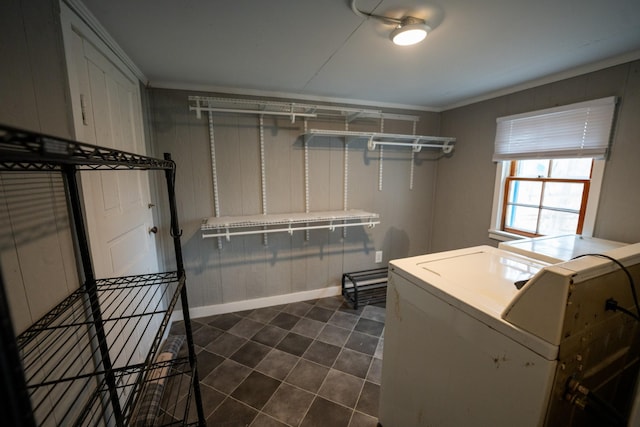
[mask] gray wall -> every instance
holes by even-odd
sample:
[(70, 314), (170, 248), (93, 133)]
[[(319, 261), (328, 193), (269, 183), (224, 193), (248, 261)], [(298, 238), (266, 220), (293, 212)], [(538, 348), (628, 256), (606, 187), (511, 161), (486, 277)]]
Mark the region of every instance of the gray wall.
[[(16, 330), (20, 331), (44, 314), (78, 285), (63, 184), (59, 174), (37, 173), (0, 173), (0, 262)], [(0, 123), (68, 138), (72, 136), (71, 110), (67, 92), (67, 82), (57, 0), (7, 0), (0, 4), (0, 25), (2, 32), (0, 39), (0, 56), (4, 64), (0, 69)]]
[(607, 162), (594, 233), (596, 237), (632, 243), (640, 241), (640, 168), (638, 164), (640, 158), (640, 60), (610, 68), (447, 111), (442, 114), (442, 133), (457, 137), (456, 154), (450, 158), (442, 160), (438, 166), (434, 220), (435, 225), (431, 245), (432, 251), (438, 251), (484, 244), (496, 245), (495, 241), (488, 238), (496, 167), (492, 159), (497, 117), (609, 96), (619, 97), (610, 159)]
[(0, 68), (0, 121), (4, 124), (69, 138), (73, 135), (71, 109), (68, 97), (66, 70), (59, 15), (59, 4), (57, 0), (5, 0), (0, 7), (0, 23), (2, 30), (0, 41), (0, 56), (4, 65)]
[[(307, 243), (304, 232), (269, 234), (266, 248), (260, 235), (233, 237), (219, 250), (215, 239), (202, 239), (199, 228), (202, 218), (214, 216), (213, 190), (207, 118), (198, 120), (187, 104), (188, 91), (151, 90), (151, 100), (153, 137), (156, 154), (170, 151), (178, 166), (177, 188), (184, 254), (190, 286), (190, 304), (202, 306), (317, 289), (338, 284), (343, 272), (374, 268), (374, 250), (383, 250), (385, 264), (390, 259), (423, 253), (429, 250), (432, 204), (437, 161), (428, 160), (439, 155), (437, 151), (424, 150), (416, 156), (413, 191), (409, 189), (411, 149), (406, 147), (394, 150), (386, 146), (383, 163), (383, 191), (378, 191), (379, 152), (369, 152), (364, 141), (349, 143), (348, 207), (379, 213), (382, 223), (374, 228), (351, 227), (343, 240), (341, 231), (313, 230)], [(221, 216), (261, 214), (260, 164), (258, 118), (250, 115), (217, 114), (214, 119)], [(304, 212), (304, 152), (300, 136), (304, 128), (301, 118), (293, 125), (288, 118), (277, 119), (265, 117), (264, 121), (267, 209), (268, 213)], [(342, 210), (343, 206), (344, 144), (341, 138), (321, 138), (311, 143), (309, 152), (310, 211)], [(439, 115), (434, 113), (410, 112), (422, 116), (415, 133), (438, 136)], [(412, 133), (412, 123), (386, 119), (384, 123), (384, 132)], [(308, 128), (344, 130), (344, 122), (309, 120)], [(350, 130), (379, 131), (379, 121), (352, 121)]]

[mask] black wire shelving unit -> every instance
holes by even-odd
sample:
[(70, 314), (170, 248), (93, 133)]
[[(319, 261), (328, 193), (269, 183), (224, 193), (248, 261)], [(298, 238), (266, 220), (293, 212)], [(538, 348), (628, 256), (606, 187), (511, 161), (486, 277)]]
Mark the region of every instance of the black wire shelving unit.
[[(64, 179), (80, 268), (80, 283), (76, 290), (19, 335), (15, 336), (3, 279), (0, 273), (0, 396), (4, 421), (14, 426), (61, 425), (91, 426), (166, 425), (205, 425), (189, 311), (175, 195), (176, 166), (167, 153), (162, 160), (8, 127), (0, 126), (0, 171), (35, 171), (60, 172)], [(96, 280), (91, 260), (77, 179), (78, 170), (163, 170), (166, 180), (177, 271)], [(159, 356), (160, 346), (175, 307), (181, 301), (187, 350), (168, 360)], [(149, 415), (148, 390), (156, 391), (157, 411)]]

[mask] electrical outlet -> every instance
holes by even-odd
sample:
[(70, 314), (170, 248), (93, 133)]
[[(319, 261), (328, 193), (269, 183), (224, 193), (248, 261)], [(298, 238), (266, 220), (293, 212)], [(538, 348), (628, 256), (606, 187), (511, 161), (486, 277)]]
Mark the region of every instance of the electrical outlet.
[(381, 251), (376, 251), (375, 254), (375, 263), (381, 263), (382, 261), (383, 256), (383, 252)]

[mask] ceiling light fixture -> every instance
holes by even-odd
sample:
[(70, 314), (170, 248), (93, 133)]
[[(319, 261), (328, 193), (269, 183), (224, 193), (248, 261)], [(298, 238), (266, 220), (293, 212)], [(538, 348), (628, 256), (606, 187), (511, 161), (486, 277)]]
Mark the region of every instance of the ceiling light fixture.
[(390, 38), (394, 44), (401, 46), (406, 46), (416, 44), (425, 39), (430, 29), (423, 20), (412, 17), (406, 17), (402, 19), (402, 23), (397, 26), (390, 34)]
[(390, 38), (394, 44), (401, 46), (407, 46), (419, 43), (424, 40), (431, 29), (423, 19), (410, 16), (406, 16), (401, 19), (393, 18), (364, 12), (358, 9), (356, 5), (356, 0), (351, 0), (351, 7), (353, 12), (360, 17), (377, 19), (387, 24), (397, 26), (390, 34)]

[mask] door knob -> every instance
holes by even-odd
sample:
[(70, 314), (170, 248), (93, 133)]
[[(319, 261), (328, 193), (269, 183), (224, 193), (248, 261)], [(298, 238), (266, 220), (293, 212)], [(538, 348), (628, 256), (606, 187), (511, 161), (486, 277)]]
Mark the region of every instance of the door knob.
[(149, 229), (149, 233), (154, 233), (155, 235), (158, 231), (158, 230), (157, 226), (153, 226), (153, 227)]

